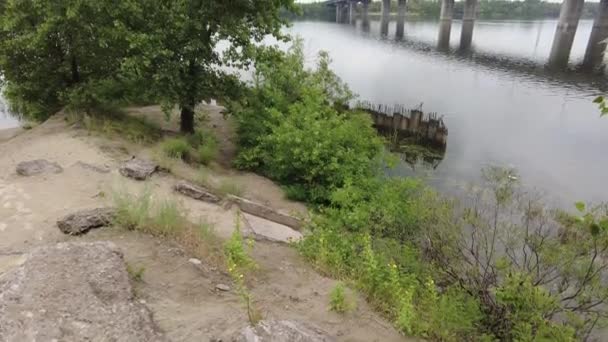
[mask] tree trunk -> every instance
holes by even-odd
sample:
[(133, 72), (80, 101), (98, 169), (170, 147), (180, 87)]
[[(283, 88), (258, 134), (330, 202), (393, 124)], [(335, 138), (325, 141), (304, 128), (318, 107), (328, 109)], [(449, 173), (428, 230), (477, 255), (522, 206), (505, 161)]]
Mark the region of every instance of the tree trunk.
[(190, 105), (182, 105), (181, 107), (180, 130), (182, 133), (187, 133), (189, 134), (194, 133), (194, 106)]
[(77, 60), (75, 56), (72, 56), (71, 61), (71, 66), (72, 80), (72, 84), (76, 84), (80, 82), (80, 77), (79, 73)]

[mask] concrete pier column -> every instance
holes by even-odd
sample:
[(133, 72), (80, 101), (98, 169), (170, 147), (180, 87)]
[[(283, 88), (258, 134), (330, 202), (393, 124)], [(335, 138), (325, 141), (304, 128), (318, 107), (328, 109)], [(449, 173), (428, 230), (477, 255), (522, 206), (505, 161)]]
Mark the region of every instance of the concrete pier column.
[(382, 0), (382, 4), (381, 27), (381, 34), (384, 35), (388, 35), (388, 29), (390, 12), (391, 0)]
[(344, 3), (342, 9), (343, 7), (342, 17), (343, 23), (348, 23), (349, 21), (349, 3), (347, 2), (348, 3)]
[(464, 9), (462, 25), (460, 45), (460, 49), (466, 49), (470, 48), (472, 41), (473, 32), (476, 16), (477, 4), (477, 0), (464, 0)]
[(397, 20), (396, 37), (399, 38), (403, 38), (404, 34), (405, 17), (406, 13), (406, 0), (398, 0), (398, 15)]
[(608, 39), (608, 0), (600, 0), (598, 12), (596, 15), (586, 50), (583, 64), (586, 67), (593, 69), (601, 65), (603, 61), (607, 44), (605, 40)]
[(567, 66), (570, 53), (577, 28), (584, 4), (584, 0), (564, 0), (561, 7), (560, 15), (555, 34), (549, 60), (549, 65), (552, 67), (561, 68)]
[(356, 22), (355, 17), (355, 10), (356, 2), (352, 1), (349, 1), (348, 4), (348, 23), (353, 24), (357, 23)]
[(454, 0), (442, 0), (441, 10), (440, 15), (439, 32), (438, 39), (438, 49), (444, 50), (449, 48), (452, 21), (454, 5)]
[(370, 26), (369, 17), (369, 0), (363, 0), (362, 3), (362, 27), (364, 31), (369, 31)]
[(341, 9), (342, 4), (340, 3), (336, 3), (336, 21), (337, 23), (341, 23), (342, 21), (341, 15), (342, 13), (342, 7)]

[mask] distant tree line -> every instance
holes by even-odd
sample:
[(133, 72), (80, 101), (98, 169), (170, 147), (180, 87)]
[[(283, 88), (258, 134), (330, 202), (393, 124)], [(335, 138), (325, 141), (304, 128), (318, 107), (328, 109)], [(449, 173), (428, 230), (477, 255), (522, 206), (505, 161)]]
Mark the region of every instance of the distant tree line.
[[(513, 1), (507, 0), (480, 0), (478, 4), (478, 18), (483, 19), (535, 19), (558, 18), (560, 11), (561, 3), (536, 0)], [(324, 20), (335, 20), (335, 8), (326, 5), (324, 2), (315, 2), (317, 3), (300, 4), (301, 10), (299, 14), (291, 12), (288, 17), (291, 20), (303, 19)], [(412, 0), (407, 2), (407, 15), (411, 17), (428, 18), (438, 18), (440, 13), (441, 1), (435, 0)], [(582, 16), (584, 18), (592, 18), (597, 11), (599, 3), (585, 3)], [(375, 1), (369, 4), (369, 13), (373, 15), (377, 14), (381, 12), (381, 1)], [(461, 18), (463, 11), (463, 1), (456, 1), (454, 9), (454, 18)], [(397, 9), (397, 1), (393, 0), (391, 7), (391, 12), (396, 13)], [(360, 5), (357, 10), (361, 11)]]

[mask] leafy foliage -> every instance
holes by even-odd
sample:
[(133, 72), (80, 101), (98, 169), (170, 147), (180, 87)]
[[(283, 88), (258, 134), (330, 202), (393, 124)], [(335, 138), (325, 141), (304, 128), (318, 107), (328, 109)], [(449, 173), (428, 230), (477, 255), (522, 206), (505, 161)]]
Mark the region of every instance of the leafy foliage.
[[(141, 1), (146, 25), (130, 37), (130, 45), (136, 53), (127, 62), (125, 67), (132, 74), (149, 76), (151, 88), (168, 110), (177, 104), (181, 110), (181, 128), (183, 132), (194, 133), (194, 107), (202, 100), (225, 97), (238, 89), (238, 78), (226, 72), (224, 66), (241, 68), (247, 65), (255, 48), (255, 44), (268, 35), (283, 39), (280, 29), (284, 22), (279, 17), (279, 8), (293, 9), (293, 0), (262, 0), (254, 1), (242, 0), (224, 1), (202, 0), (197, 1), (187, 0), (166, 1), (154, 0)], [(226, 43), (221, 47), (217, 44), (221, 41)]]
[(604, 97), (602, 96), (597, 96), (599, 97), (595, 98), (593, 102), (597, 104), (598, 104), (601, 113), (600, 116), (602, 117), (606, 115), (608, 115), (608, 105), (607, 105)]
[(275, 50), (266, 51), (257, 63), (253, 86), (248, 95), (240, 103), (231, 103), (231, 108), (238, 122), (240, 152), (236, 162), (237, 167), (255, 170), (289, 186), (291, 194), (313, 203), (323, 203), (328, 201), (332, 191), (343, 186), (349, 178), (357, 179), (372, 176), (380, 165), (378, 156), (382, 149), (381, 141), (372, 127), (370, 119), (364, 114), (340, 110), (352, 96), (349, 90), (328, 67), (329, 61), (327, 54), (321, 54), (315, 70), (305, 70), (301, 42), (296, 42), (288, 53), (281, 53)]
[(58, 1), (6, 0), (3, 4), (0, 20), (0, 67), (5, 87), (5, 95), (18, 112), (38, 120), (47, 117), (69, 102), (88, 108), (100, 102), (112, 102), (116, 95), (123, 89), (124, 81), (116, 75), (121, 66), (122, 58), (128, 54), (128, 33), (132, 27), (138, 25), (138, 8), (136, 1)]

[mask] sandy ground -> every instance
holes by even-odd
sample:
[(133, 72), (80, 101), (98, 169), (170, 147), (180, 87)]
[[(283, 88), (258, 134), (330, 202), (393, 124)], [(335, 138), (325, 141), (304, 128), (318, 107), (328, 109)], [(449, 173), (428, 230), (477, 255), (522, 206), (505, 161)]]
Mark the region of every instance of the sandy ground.
[[(59, 218), (80, 209), (110, 205), (113, 191), (126, 191), (135, 194), (148, 190), (158, 199), (175, 199), (185, 209), (193, 222), (209, 222), (219, 236), (225, 238), (231, 234), (235, 225), (235, 211), (188, 199), (172, 192), (171, 187), (177, 180), (171, 175), (156, 175), (146, 182), (136, 182), (120, 176), (117, 171), (121, 162), (129, 157), (130, 148), (119, 141), (93, 136), (82, 130), (70, 127), (60, 115), (39, 126), (0, 143), (0, 275), (19, 263), (23, 254), (35, 246), (69, 240), (109, 240), (117, 244), (123, 251), (128, 264), (145, 268), (143, 282), (136, 284), (136, 296), (151, 308), (159, 325), (172, 341), (209, 341), (220, 338), (226, 341), (229, 335), (247, 324), (246, 310), (234, 291), (220, 292), (214, 289), (218, 283), (231, 285), (230, 279), (220, 268), (205, 260), (198, 266), (188, 262), (189, 257), (177, 246), (150, 236), (113, 227), (96, 230), (82, 237), (69, 237), (61, 234), (54, 223)], [(260, 267), (254, 274), (250, 286), (257, 305), (265, 318), (298, 320), (318, 326), (340, 341), (404, 341), (403, 337), (368, 307), (362, 298), (357, 298), (357, 309), (345, 316), (328, 311), (328, 295), (336, 282), (316, 273), (301, 259), (293, 248), (275, 243), (257, 242), (252, 253)], [(284, 200), (278, 187), (259, 176), (235, 173), (248, 187), (244, 193), (257, 195), (257, 199), (284, 209), (302, 209), (301, 205)], [(58, 163), (65, 169), (63, 173), (22, 178), (14, 173), (19, 162), (41, 158)], [(80, 162), (111, 168), (111, 173), (101, 173), (82, 167)]]

